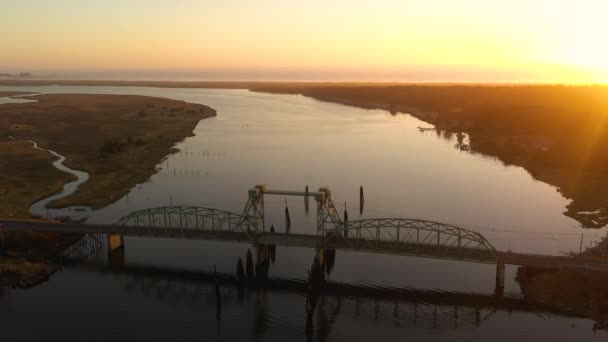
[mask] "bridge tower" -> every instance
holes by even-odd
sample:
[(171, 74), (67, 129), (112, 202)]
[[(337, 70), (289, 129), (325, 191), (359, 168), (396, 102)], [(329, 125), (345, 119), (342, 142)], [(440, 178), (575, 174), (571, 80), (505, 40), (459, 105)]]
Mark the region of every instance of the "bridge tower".
[(317, 205), (317, 234), (319, 235), (326, 236), (334, 234), (340, 234), (344, 227), (344, 224), (331, 199), (331, 192), (329, 188), (325, 187), (320, 189), (314, 194)]
[(253, 233), (261, 233), (265, 232), (264, 214), (264, 195), (302, 196), (306, 198), (311, 195), (317, 203), (317, 234), (324, 236), (342, 231), (344, 227), (342, 220), (331, 199), (331, 191), (327, 188), (320, 188), (317, 192), (273, 190), (267, 189), (266, 185), (260, 184), (248, 190), (248, 200), (242, 213), (241, 226), (246, 227), (248, 232)]
[(257, 185), (253, 188), (249, 189), (248, 194), (248, 200), (242, 213), (241, 227), (246, 227), (246, 231), (249, 233), (261, 233), (265, 231), (264, 216), (264, 200), (263, 196), (266, 189), (266, 185)]

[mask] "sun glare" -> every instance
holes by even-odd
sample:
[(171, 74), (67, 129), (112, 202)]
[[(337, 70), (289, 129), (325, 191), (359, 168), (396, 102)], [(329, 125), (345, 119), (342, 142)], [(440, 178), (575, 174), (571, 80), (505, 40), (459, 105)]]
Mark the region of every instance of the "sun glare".
[(554, 35), (553, 39), (556, 43), (557, 48), (554, 54), (559, 61), (561, 63), (586, 70), (597, 75), (604, 75), (608, 74), (608, 46), (605, 42), (605, 36), (608, 31), (608, 23), (605, 19), (605, 14), (608, 13), (608, 2), (600, 1), (574, 8), (563, 8), (564, 12), (561, 16), (560, 29), (557, 35)]

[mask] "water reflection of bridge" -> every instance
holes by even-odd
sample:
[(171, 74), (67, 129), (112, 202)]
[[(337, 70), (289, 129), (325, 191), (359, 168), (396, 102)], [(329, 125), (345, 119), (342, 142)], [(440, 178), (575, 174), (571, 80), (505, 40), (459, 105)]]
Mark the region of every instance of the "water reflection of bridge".
[[(377, 315), (380, 305), (385, 309), (390, 306), (392, 314), (403, 324), (409, 323), (413, 324), (432, 321), (431, 326), (439, 326), (439, 320), (445, 324), (450, 320), (450, 326), (466, 325), (478, 326), (496, 311), (517, 312), (540, 312), (573, 317), (572, 313), (542, 303), (530, 302), (524, 298), (498, 297), (492, 294), (438, 291), (408, 288), (368, 286), (331, 281), (325, 281), (320, 296), (327, 302), (352, 304), (351, 314), (362, 315), (360, 310), (371, 309), (367, 314)], [(120, 268), (108, 267), (105, 263), (97, 261), (88, 261), (70, 268), (77, 271), (104, 274), (112, 274), (121, 283), (125, 290), (151, 298), (196, 304), (214, 305), (216, 301), (214, 286), (217, 280), (221, 285), (222, 304), (227, 305), (243, 304), (247, 297), (264, 292), (279, 294), (294, 294), (305, 298), (310, 290), (308, 280), (273, 277), (266, 277), (263, 281), (246, 284), (241, 283), (235, 275), (229, 274), (142, 265), (124, 265)]]
[[(186, 299), (190, 302), (215, 303), (214, 285), (218, 280), (222, 285), (222, 303), (231, 304), (242, 302), (244, 294), (257, 291), (269, 291), (275, 293), (289, 293), (306, 296), (310, 290), (309, 280), (268, 276), (268, 269), (254, 275), (255, 279), (246, 283), (233, 274), (218, 273), (184, 269), (131, 264), (125, 263), (125, 254), (123, 249), (110, 253), (106, 253), (110, 247), (108, 240), (95, 235), (87, 235), (64, 252), (64, 258), (71, 269), (102, 274), (112, 274), (120, 279), (127, 290), (137, 291), (143, 295), (159, 299)], [(533, 312), (544, 312), (558, 315), (573, 316), (572, 313), (543, 303), (531, 302), (526, 299), (480, 293), (435, 291), (410, 288), (371, 286), (324, 280), (322, 288), (322, 296), (335, 299), (346, 298), (358, 301), (391, 303), (398, 307), (423, 306), (444, 307), (443, 311), (450, 309), (455, 318), (461, 316), (462, 312), (475, 312), (475, 324), (479, 324), (483, 319), (482, 311)], [(323, 269), (329, 274), (332, 269), (326, 264)], [(98, 258), (90, 258), (108, 256), (107, 262)]]

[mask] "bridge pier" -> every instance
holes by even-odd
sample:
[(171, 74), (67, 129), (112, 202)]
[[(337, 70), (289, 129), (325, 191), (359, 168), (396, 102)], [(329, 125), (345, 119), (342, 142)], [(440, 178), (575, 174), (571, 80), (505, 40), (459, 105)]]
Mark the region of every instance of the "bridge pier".
[(313, 260), (311, 268), (310, 267), (309, 281), (312, 291), (316, 293), (321, 289), (325, 281), (325, 253), (324, 249), (319, 249)]
[(495, 287), (494, 296), (498, 299), (502, 299), (504, 292), (505, 269), (505, 265), (504, 262), (499, 261), (496, 265), (496, 276)]
[(324, 261), (325, 265), (325, 270), (328, 276), (330, 274), (335, 264), (336, 251), (335, 248), (327, 248), (325, 251)]
[(270, 249), (268, 245), (262, 244), (258, 244), (256, 247), (256, 279), (261, 280), (266, 279), (268, 275), (269, 266), (270, 262)]
[(124, 240), (123, 235), (119, 234), (108, 234), (108, 253), (112, 253), (117, 250), (119, 249), (123, 249), (124, 247)]
[(125, 258), (124, 237), (120, 234), (108, 234), (108, 264), (112, 270), (121, 270), (124, 266), (125, 262)]

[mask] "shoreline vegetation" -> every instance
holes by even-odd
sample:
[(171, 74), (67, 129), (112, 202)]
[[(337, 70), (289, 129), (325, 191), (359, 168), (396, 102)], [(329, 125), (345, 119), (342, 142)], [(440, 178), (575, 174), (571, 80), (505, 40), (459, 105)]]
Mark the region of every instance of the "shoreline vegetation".
[[(4, 217), (28, 217), (31, 204), (61, 190), (64, 183), (73, 180), (73, 176), (58, 170), (52, 166), (53, 157), (44, 151), (36, 150), (27, 139), (35, 140), (42, 147), (57, 151), (66, 157), (65, 165), (89, 173), (90, 179), (71, 195), (51, 203), (48, 207), (57, 208), (80, 205), (98, 209), (110, 204), (122, 197), (135, 185), (144, 182), (157, 172), (156, 167), (167, 155), (178, 151), (173, 146), (187, 137), (192, 136), (194, 129), (200, 120), (215, 116), (215, 111), (207, 106), (168, 99), (142, 96), (63, 94), (48, 94), (25, 97), (38, 102), (0, 105), (0, 138), (4, 140), (0, 145), (0, 200), (3, 204), (0, 215)], [(17, 140), (7, 140), (11, 136)]]
[(608, 224), (608, 134), (608, 86), (523, 85), (513, 84), (447, 84), (360, 83), (346, 82), (339, 83), (319, 82), (206, 82), (35, 80), (0, 80), (0, 85), (138, 86), (146, 87), (250, 89), (250, 91), (281, 94), (298, 94), (319, 100), (362, 108), (388, 110), (391, 114), (406, 113), (434, 125), (438, 133), (445, 137), (466, 133), (471, 140), (466, 148), (469, 152), (495, 157), (504, 164), (522, 167), (535, 179), (556, 187), (563, 196), (571, 200), (563, 214), (579, 222), (584, 228), (600, 228)]
[(31, 288), (44, 282), (56, 272), (62, 266), (56, 262), (58, 257), (63, 251), (83, 237), (83, 234), (73, 234), (46, 232), (8, 231), (3, 233), (2, 245), (0, 248), (0, 288), (5, 287)]

